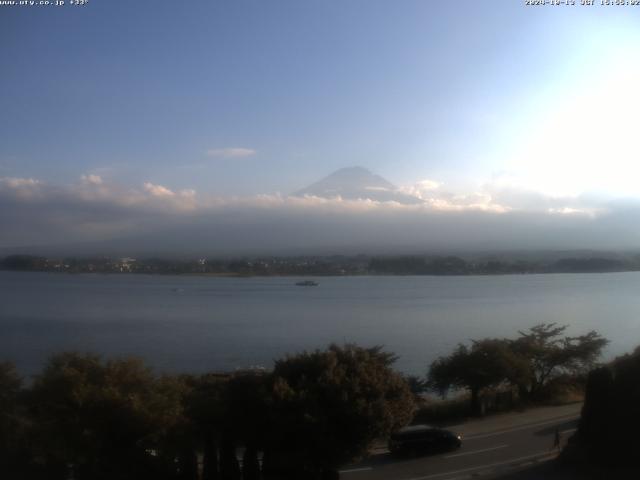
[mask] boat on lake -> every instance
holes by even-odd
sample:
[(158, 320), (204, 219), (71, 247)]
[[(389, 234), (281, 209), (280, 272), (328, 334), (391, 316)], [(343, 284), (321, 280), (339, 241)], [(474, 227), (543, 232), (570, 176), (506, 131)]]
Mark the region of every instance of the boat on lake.
[(295, 284), (297, 286), (316, 286), (320, 285), (316, 282), (311, 280), (303, 280), (305, 281), (300, 281)]

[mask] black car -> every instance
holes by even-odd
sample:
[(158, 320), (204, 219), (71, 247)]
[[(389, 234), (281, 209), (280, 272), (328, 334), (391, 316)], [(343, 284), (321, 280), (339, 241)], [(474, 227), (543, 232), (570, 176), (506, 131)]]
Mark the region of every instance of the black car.
[(461, 447), (462, 440), (461, 436), (448, 430), (431, 427), (427, 425), (414, 425), (402, 429), (391, 435), (389, 442), (389, 449), (392, 454), (403, 454), (412, 455), (444, 452), (457, 449)]

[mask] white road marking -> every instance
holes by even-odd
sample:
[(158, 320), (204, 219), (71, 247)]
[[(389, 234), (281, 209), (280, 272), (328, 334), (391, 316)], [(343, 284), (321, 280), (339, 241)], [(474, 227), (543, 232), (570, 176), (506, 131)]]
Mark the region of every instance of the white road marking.
[(462, 453), (444, 456), (444, 458), (452, 458), (469, 455), (481, 453), (495, 450), (508, 447), (508, 445), (504, 444), (506, 445), (501, 445), (493, 447), (477, 450)]
[(357, 472), (366, 471), (372, 470), (372, 467), (360, 467), (362, 468), (357, 468), (342, 470), (339, 471), (339, 473), (344, 474), (349, 473), (353, 473)]
[(553, 457), (557, 455), (547, 451), (539, 453), (494, 463), (472, 467), (454, 471), (445, 472), (418, 477), (414, 477), (404, 480), (427, 480), (433, 478), (435, 478), (467, 472), (495, 467), (505, 465), (512, 464), (512, 463), (530, 459), (537, 457)]
[(495, 436), (501, 435), (517, 431), (525, 430), (535, 428), (539, 426), (555, 423), (563, 422), (573, 420), (580, 418), (579, 416), (571, 416), (573, 417), (565, 418), (562, 417), (547, 421), (533, 424), (529, 424), (509, 429), (486, 434), (463, 436), (463, 440), (473, 440)]

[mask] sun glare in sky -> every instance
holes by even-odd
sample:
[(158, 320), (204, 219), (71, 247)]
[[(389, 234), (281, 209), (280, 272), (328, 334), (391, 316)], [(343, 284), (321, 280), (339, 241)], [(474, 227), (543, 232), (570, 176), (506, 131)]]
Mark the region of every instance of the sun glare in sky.
[(505, 163), (506, 171), (517, 178), (522, 186), (551, 195), (561, 196), (592, 192), (615, 196), (632, 196), (638, 193), (637, 185), (640, 168), (638, 153), (638, 129), (637, 116), (640, 111), (640, 40), (635, 33), (617, 34), (611, 31), (597, 38), (607, 38), (606, 44), (594, 53), (582, 55), (584, 59), (564, 81), (553, 82), (541, 95), (532, 97), (538, 103), (532, 106), (530, 115), (520, 122), (520, 132)]

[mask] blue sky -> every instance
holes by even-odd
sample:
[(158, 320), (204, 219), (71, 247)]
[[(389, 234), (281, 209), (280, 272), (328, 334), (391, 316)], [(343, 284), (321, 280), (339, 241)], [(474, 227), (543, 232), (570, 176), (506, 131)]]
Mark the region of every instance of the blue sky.
[[(66, 182), (93, 171), (128, 182), (153, 181), (171, 186), (231, 194), (290, 192), (341, 166), (363, 165), (402, 185), (426, 178), (451, 181), (461, 178), (486, 178), (505, 169), (503, 156), (520, 129), (533, 129), (522, 110), (537, 110), (532, 101), (538, 97), (578, 88), (603, 53), (597, 47), (639, 26), (640, 8), (570, 7), (526, 7), (519, 1), (472, 2), (384, 1), (224, 1), (164, 2), (91, 0), (85, 7), (4, 7), (0, 17), (2, 78), (0, 136), (2, 174)], [(207, 157), (206, 151), (235, 147), (256, 150), (254, 155), (238, 158)], [(611, 45), (605, 55), (630, 45)]]
[(637, 152), (635, 115), (640, 104), (640, 7), (568, 6), (526, 7), (523, 1), (251, 1), (201, 1), (181, 2), (90, 0), (86, 6), (42, 7), (0, 7), (0, 63), (3, 81), (0, 96), (0, 178), (32, 180), (68, 189), (90, 175), (99, 183), (163, 194), (158, 188), (224, 197), (281, 193), (288, 194), (343, 166), (363, 165), (404, 188), (430, 179), (460, 195), (475, 195), (489, 184), (564, 198), (598, 194), (610, 198), (634, 196)]

